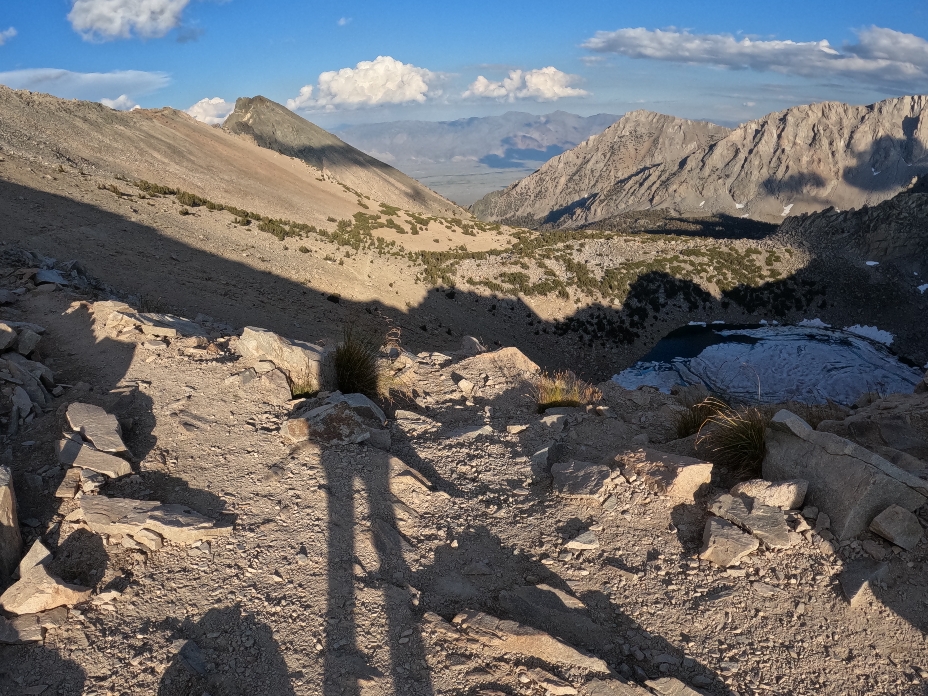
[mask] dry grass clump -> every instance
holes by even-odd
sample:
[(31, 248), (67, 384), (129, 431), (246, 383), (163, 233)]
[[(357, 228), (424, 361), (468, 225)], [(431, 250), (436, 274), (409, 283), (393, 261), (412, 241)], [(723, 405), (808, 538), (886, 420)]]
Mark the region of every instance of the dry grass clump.
[(352, 325), (344, 330), (343, 342), (336, 348), (334, 359), (336, 386), (343, 394), (359, 393), (374, 399), (378, 396), (380, 379), (378, 365), (380, 350), (380, 342), (371, 335), (359, 334)]
[(532, 386), (532, 394), (537, 404), (539, 413), (542, 413), (549, 408), (558, 407), (576, 407), (596, 403), (603, 397), (600, 390), (579, 378), (571, 371), (561, 371), (552, 373), (544, 372), (536, 378)]
[(676, 432), (677, 438), (685, 438), (698, 433), (702, 427), (712, 416), (716, 415), (720, 412), (719, 403), (728, 408), (722, 401), (710, 398), (703, 401), (693, 404), (688, 405), (685, 411), (682, 412), (676, 423)]
[(758, 477), (765, 454), (765, 433), (771, 419), (770, 413), (755, 406), (743, 406), (735, 409), (717, 399), (711, 397), (703, 402), (709, 408), (716, 409), (715, 413), (706, 418), (699, 430), (698, 444), (704, 443), (714, 456), (713, 461), (728, 468), (738, 475)]

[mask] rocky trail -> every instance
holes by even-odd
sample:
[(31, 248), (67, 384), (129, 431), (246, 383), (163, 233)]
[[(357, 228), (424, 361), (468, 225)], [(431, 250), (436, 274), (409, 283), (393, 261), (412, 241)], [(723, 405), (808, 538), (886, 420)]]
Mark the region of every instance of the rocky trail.
[[(843, 418), (811, 426), (784, 409), (773, 419), (762, 481), (740, 482), (688, 438), (676, 439), (676, 422), (691, 396), (601, 384), (602, 399), (589, 407), (539, 411), (529, 389), (540, 368), (514, 347), (490, 352), (470, 338), (454, 353), (390, 351), (394, 373), (411, 388), (411, 398), (383, 404), (331, 390), (333, 341), (295, 342), (263, 330), (145, 312), (110, 298), (76, 266), (6, 251), (0, 292), (1, 398), (5, 439), (0, 471), (0, 694), (403, 694), (578, 694), (593, 696), (641, 694), (925, 694), (928, 687), (928, 498), (928, 383), (909, 395), (872, 396)], [(321, 392), (294, 400), (291, 387), (312, 382)]]

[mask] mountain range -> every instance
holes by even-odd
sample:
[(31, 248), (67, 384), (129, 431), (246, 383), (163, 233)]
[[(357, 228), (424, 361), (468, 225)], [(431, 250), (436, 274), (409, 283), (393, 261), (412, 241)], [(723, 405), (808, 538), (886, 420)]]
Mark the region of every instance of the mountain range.
[(541, 116), (523, 112), (511, 111), (498, 116), (466, 118), (443, 122), (403, 121), (344, 126), (333, 131), (347, 142), (374, 157), (392, 164), (455, 201), (468, 204), (495, 188), (505, 186), (535, 170), (539, 165), (601, 132), (620, 118), (611, 114), (601, 114), (585, 117), (559, 111)]
[(865, 106), (829, 102), (793, 107), (729, 129), (704, 122), (695, 122), (645, 111), (631, 112), (600, 134), (543, 164), (537, 172), (476, 202), (471, 209), (484, 220), (513, 222), (534, 227), (577, 228), (606, 223), (610, 218), (631, 211), (657, 209), (688, 215), (708, 213), (775, 221), (791, 214), (817, 211), (833, 205), (840, 209), (877, 204), (905, 188), (916, 176), (928, 172), (928, 120), (922, 116), (928, 102), (927, 96), (904, 96)]

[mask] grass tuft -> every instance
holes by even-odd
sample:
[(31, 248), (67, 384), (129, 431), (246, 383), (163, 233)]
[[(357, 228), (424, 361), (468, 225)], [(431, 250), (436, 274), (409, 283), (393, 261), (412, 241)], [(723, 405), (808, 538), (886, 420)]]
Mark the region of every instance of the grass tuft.
[(360, 335), (352, 325), (345, 329), (343, 341), (336, 349), (334, 359), (335, 375), (337, 388), (344, 394), (358, 393), (376, 399), (380, 382), (378, 364), (380, 342), (371, 335)]
[(532, 386), (532, 394), (537, 404), (539, 414), (550, 408), (557, 407), (576, 407), (591, 404), (599, 401), (602, 397), (602, 393), (595, 387), (577, 377), (573, 372), (566, 371), (550, 373), (544, 372), (536, 378)]
[(720, 413), (720, 401), (711, 398), (700, 402), (687, 406), (685, 411), (682, 412), (676, 424), (676, 434), (677, 438), (685, 438), (698, 433), (702, 427), (711, 417)]
[(697, 444), (704, 443), (714, 456), (712, 461), (728, 468), (733, 472), (741, 476), (760, 477), (761, 467), (765, 454), (765, 434), (771, 418), (771, 414), (755, 406), (745, 406), (735, 409), (717, 399), (711, 397), (702, 403), (718, 410), (706, 419), (700, 428)]

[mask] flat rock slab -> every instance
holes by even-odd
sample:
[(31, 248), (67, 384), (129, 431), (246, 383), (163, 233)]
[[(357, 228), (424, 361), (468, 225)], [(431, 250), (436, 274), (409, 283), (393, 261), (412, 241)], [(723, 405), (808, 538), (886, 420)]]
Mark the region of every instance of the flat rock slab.
[(18, 615), (38, 613), (62, 606), (71, 606), (89, 600), (92, 589), (66, 583), (61, 579), (50, 574), (45, 566), (40, 564), (32, 568), (0, 596), (0, 608), (9, 613)]
[(121, 498), (109, 498), (102, 496), (84, 496), (80, 501), (85, 521), (95, 533), (114, 535), (119, 534), (133, 536), (142, 529), (154, 532), (163, 538), (176, 543), (191, 544), (199, 540), (210, 540), (230, 533), (230, 529), (217, 527), (213, 520), (198, 513), (185, 506), (176, 504), (163, 504), (157, 501), (144, 501)]
[(356, 393), (348, 394), (335, 393), (327, 398), (326, 402), (331, 404), (344, 403), (350, 407), (356, 413), (362, 417), (377, 421), (382, 425), (387, 422), (386, 416), (380, 407), (363, 394)]
[(73, 499), (81, 489), (81, 469), (72, 468), (65, 471), (64, 477), (54, 493), (55, 497), (69, 499)]
[(762, 465), (764, 479), (775, 481), (803, 478), (809, 482), (807, 504), (815, 506), (826, 512), (831, 520), (831, 531), (840, 539), (852, 538), (864, 531), (875, 516), (894, 503), (911, 512), (928, 502), (928, 483), (897, 467), (878, 455), (852, 442), (831, 433), (816, 431), (795, 414), (782, 410), (773, 417), (766, 436), (767, 453)]
[(670, 677), (665, 678), (645, 681), (645, 684), (658, 696), (706, 696), (706, 692), (690, 687), (678, 679)]
[(92, 443), (95, 449), (104, 452), (123, 452), (127, 449), (122, 440), (121, 428), (118, 421), (114, 415), (108, 413), (101, 407), (84, 403), (76, 402), (69, 405), (66, 412), (67, 419), (73, 430), (80, 433), (84, 438)]
[(502, 620), (479, 611), (470, 611), (456, 615), (453, 621), (468, 637), (503, 653), (515, 653), (541, 660), (548, 663), (580, 668), (591, 672), (606, 674), (610, 672), (608, 665), (601, 659), (586, 655), (563, 642), (540, 630), (513, 621)]
[(698, 490), (711, 481), (713, 464), (695, 458), (660, 452), (646, 447), (619, 453), (614, 459), (620, 467), (624, 476), (629, 479), (634, 475), (638, 476), (651, 491), (677, 499), (693, 501)]
[(115, 479), (133, 473), (130, 464), (119, 457), (99, 451), (74, 440), (66, 438), (58, 442), (58, 455), (59, 461), (62, 465), (91, 470)]
[(808, 488), (808, 481), (802, 479), (774, 482), (767, 481), (763, 479), (755, 479), (736, 484), (731, 490), (732, 495), (750, 498), (756, 503), (780, 508), (784, 510), (790, 510), (799, 509), (803, 504)]
[(590, 499), (602, 502), (608, 496), (611, 471), (608, 466), (573, 460), (553, 464), (551, 468), (554, 490), (564, 496)]
[(188, 319), (169, 314), (149, 313), (136, 313), (135, 318), (140, 325), (143, 332), (149, 335), (170, 337), (207, 337), (205, 330), (198, 324)]
[(606, 680), (594, 679), (582, 686), (579, 693), (583, 696), (651, 696), (651, 692), (644, 689), (635, 684), (620, 678), (615, 678)]
[(499, 600), (502, 607), (510, 616), (523, 623), (556, 633), (572, 643), (592, 648), (602, 644), (609, 639), (609, 633), (593, 621), (585, 604), (575, 597), (559, 589), (544, 584), (534, 585), (518, 586), (510, 590), (505, 590), (500, 593)]
[(14, 645), (37, 642), (41, 642), (44, 638), (44, 630), (33, 613), (28, 615), (13, 617), (10, 621), (0, 615), (0, 644)]
[(703, 547), (698, 555), (701, 559), (710, 561), (722, 567), (728, 567), (736, 564), (743, 558), (756, 550), (759, 546), (758, 539), (746, 533), (728, 521), (715, 517), (707, 519), (703, 540)]
[(858, 606), (864, 602), (872, 583), (878, 582), (885, 574), (889, 567), (889, 563), (866, 559), (858, 559), (848, 563), (838, 576), (839, 584), (846, 599), (852, 607)]
[(479, 426), (469, 426), (457, 429), (453, 431), (449, 434), (448, 439), (465, 440), (475, 439), (478, 437), (492, 435), (494, 431), (491, 426), (487, 425)]
[(25, 328), (20, 331), (16, 345), (16, 351), (22, 355), (28, 355), (33, 352), (38, 345), (42, 337), (37, 333), (27, 328)]
[(18, 519), (16, 499), (11, 471), (8, 467), (0, 467), (0, 582), (12, 576), (20, 561), (22, 546), (22, 539)]
[(914, 514), (897, 505), (892, 505), (877, 516), (871, 523), (869, 527), (871, 531), (898, 546), (909, 551), (914, 550), (923, 537), (923, 531), (918, 519)]
[(781, 508), (754, 503), (752, 509), (749, 511), (745, 500), (739, 496), (733, 496), (729, 494), (721, 494), (710, 506), (710, 512), (747, 530), (771, 548), (789, 548), (792, 544), (784, 512)]
[(402, 503), (416, 510), (427, 510), (431, 505), (436, 495), (429, 481), (420, 473), (407, 465), (395, 456), (389, 456), (387, 460), (387, 466), (389, 470), (389, 486), (391, 494)]
[(576, 550), (590, 550), (598, 548), (600, 544), (594, 532), (592, 531), (586, 531), (566, 543), (565, 548)]

